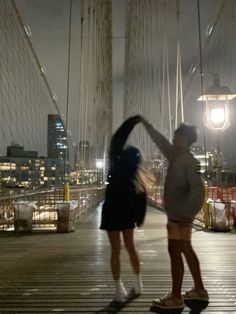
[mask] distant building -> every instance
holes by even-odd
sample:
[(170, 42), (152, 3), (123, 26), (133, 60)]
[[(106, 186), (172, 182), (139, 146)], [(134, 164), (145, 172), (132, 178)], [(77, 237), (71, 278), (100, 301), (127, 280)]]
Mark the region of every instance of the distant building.
[(61, 118), (58, 114), (49, 114), (48, 117), (48, 133), (47, 148), (48, 158), (60, 159), (65, 160), (66, 156), (67, 149), (66, 142), (66, 132), (63, 125)]
[(37, 158), (38, 156), (38, 152), (36, 151), (25, 151), (23, 147), (18, 144), (12, 144), (12, 145), (7, 147), (7, 157), (13, 157), (11, 156), (18, 157), (28, 157)]
[(47, 148), (48, 158), (51, 159), (56, 159), (57, 171), (59, 173), (59, 177), (63, 180), (64, 176), (65, 166), (65, 161), (70, 159), (69, 158), (69, 152), (67, 148), (66, 136), (66, 132), (63, 125), (60, 115), (56, 114), (49, 114), (48, 117), (48, 125), (47, 144)]
[(23, 147), (18, 144), (15, 144), (7, 147), (7, 156), (0, 156), (0, 182), (2, 187), (17, 187), (28, 188), (48, 186), (58, 186), (63, 179), (60, 172), (57, 167), (58, 160), (56, 159), (42, 157), (38, 157), (38, 151), (25, 151)]

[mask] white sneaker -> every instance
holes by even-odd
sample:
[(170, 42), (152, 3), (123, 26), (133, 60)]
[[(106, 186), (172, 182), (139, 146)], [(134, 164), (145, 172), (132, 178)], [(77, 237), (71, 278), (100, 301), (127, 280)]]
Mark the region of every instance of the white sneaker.
[(126, 301), (127, 299), (127, 292), (125, 288), (123, 283), (121, 283), (116, 289), (115, 297), (114, 297), (113, 301), (121, 303)]
[(143, 290), (143, 284), (141, 278), (141, 276), (136, 276), (132, 287), (130, 289), (128, 294), (128, 298), (133, 298), (138, 296), (142, 294)]
[(136, 295), (141, 295), (143, 291), (143, 284), (140, 276), (136, 278), (135, 277), (134, 285), (133, 287)]

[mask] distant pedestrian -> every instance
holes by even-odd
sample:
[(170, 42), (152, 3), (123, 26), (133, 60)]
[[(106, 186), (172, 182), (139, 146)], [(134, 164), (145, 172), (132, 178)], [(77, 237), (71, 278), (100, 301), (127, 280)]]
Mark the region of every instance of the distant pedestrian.
[[(143, 123), (149, 135), (168, 161), (168, 168), (165, 182), (164, 195), (164, 208), (168, 218), (167, 226), (168, 238), (168, 249), (171, 263), (172, 285), (172, 292), (161, 298), (153, 300), (153, 305), (164, 309), (179, 308), (184, 308), (184, 299), (208, 301), (208, 293), (205, 289), (202, 280), (199, 261), (197, 256), (192, 247), (191, 241), (192, 227), (192, 223), (196, 214), (202, 208), (204, 197), (204, 186), (200, 174), (200, 167), (199, 163), (193, 156), (190, 151), (190, 147), (197, 139), (197, 134), (195, 126), (190, 126), (182, 123), (175, 131), (174, 134), (173, 145), (158, 131), (143, 118)], [(194, 281), (194, 288), (187, 292), (182, 297), (181, 292), (184, 268), (182, 253), (185, 257)]]
[(135, 125), (141, 121), (141, 116), (135, 116), (126, 120), (113, 135), (110, 148), (110, 166), (108, 178), (108, 183), (105, 196), (105, 200), (102, 209), (101, 225), (100, 228), (107, 231), (111, 247), (111, 259), (110, 261), (112, 273), (115, 283), (116, 288), (114, 301), (119, 302), (124, 302), (127, 297), (127, 292), (120, 277), (120, 267), (121, 234), (122, 234), (125, 246), (129, 255), (130, 261), (135, 275), (134, 284), (131, 289), (130, 293), (134, 295), (140, 295), (143, 288), (140, 271), (140, 263), (138, 253), (135, 247), (134, 238), (134, 228), (141, 225), (144, 220), (146, 209), (146, 201), (147, 199), (145, 183), (141, 175), (141, 155), (139, 150), (133, 146), (125, 146), (128, 137)]

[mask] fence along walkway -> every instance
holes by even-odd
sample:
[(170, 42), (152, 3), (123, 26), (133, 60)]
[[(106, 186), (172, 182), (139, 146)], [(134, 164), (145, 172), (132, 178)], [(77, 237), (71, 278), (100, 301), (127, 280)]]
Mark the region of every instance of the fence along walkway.
[[(14, 217), (15, 213), (13, 203), (20, 201), (25, 201), (34, 202), (35, 206), (33, 210), (32, 224), (33, 230), (43, 229), (46, 230), (55, 230), (56, 228), (58, 218), (57, 215), (57, 203), (63, 201), (63, 188), (58, 188), (50, 190), (35, 191), (22, 194), (14, 194), (0, 197), (0, 230), (14, 230)], [(95, 207), (103, 198), (104, 190), (103, 188), (93, 187), (82, 188), (77, 186), (78, 187), (71, 187), (70, 192), (70, 200), (78, 201), (78, 205), (76, 209), (76, 216), (78, 216), (91, 207)]]
[[(99, 230), (100, 208), (90, 210), (80, 216), (76, 232), (64, 234), (48, 233), (36, 233), (25, 235), (19, 235), (12, 233), (0, 233), (0, 249), (1, 253), (0, 266), (0, 313), (50, 313), (54, 312), (73, 313), (109, 313), (105, 309), (112, 299), (114, 291), (112, 278), (110, 274), (109, 263), (109, 246), (105, 232)], [(236, 233), (216, 233), (196, 231), (192, 234), (194, 246), (200, 257), (204, 280), (210, 295), (210, 303), (204, 312), (209, 314), (236, 313), (236, 252), (235, 248), (236, 238)], [(144, 286), (144, 294), (124, 307), (118, 312), (131, 313), (149, 313), (151, 300), (169, 291), (171, 286), (169, 260), (166, 245), (165, 216), (154, 208), (149, 208), (144, 228), (138, 229), (136, 233), (136, 238), (141, 257)], [(126, 287), (130, 286), (133, 278), (127, 255), (123, 249), (122, 254), (122, 272)], [(191, 276), (186, 269), (184, 280), (184, 289), (189, 289), (192, 285)], [(182, 313), (200, 313), (200, 311), (191, 311), (187, 306)]]

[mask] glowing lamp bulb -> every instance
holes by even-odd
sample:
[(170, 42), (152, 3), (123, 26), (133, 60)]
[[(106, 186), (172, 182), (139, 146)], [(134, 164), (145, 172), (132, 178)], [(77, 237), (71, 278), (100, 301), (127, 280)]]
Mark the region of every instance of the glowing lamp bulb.
[(223, 108), (214, 108), (216, 109), (211, 109), (210, 118), (210, 120), (213, 122), (211, 123), (218, 124), (223, 123), (225, 119), (225, 112)]
[(101, 160), (96, 160), (96, 168), (98, 169), (102, 169), (103, 167), (103, 161)]

